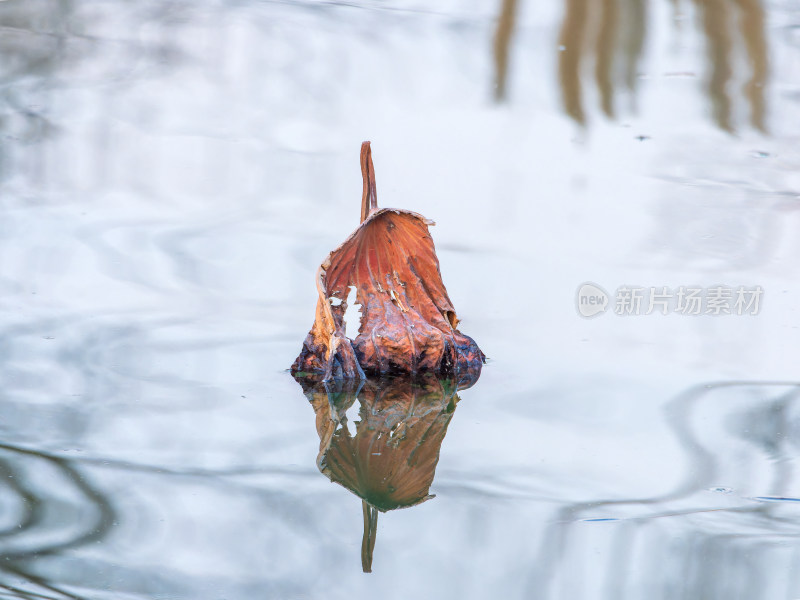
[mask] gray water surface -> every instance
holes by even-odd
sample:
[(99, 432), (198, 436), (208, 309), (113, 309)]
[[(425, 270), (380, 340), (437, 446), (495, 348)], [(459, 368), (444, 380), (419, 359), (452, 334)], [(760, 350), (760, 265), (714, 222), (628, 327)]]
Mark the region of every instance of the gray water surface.
[[(790, 0), (683, 1), (635, 0), (372, 2), (5, 0), (0, 12), (0, 597), (31, 599), (462, 598), (784, 600), (800, 599), (800, 380), (798, 376), (800, 235), (800, 9)], [(490, 358), (478, 383), (431, 406), (445, 412), (430, 500), (379, 515), (370, 575), (362, 572), (362, 499), (320, 472), (317, 409), (287, 371), (314, 319), (318, 265), (358, 224), (361, 189), (358, 155), (361, 141), (371, 139), (380, 205), (413, 209), (438, 223), (432, 229), (443, 278), (465, 331)], [(615, 292), (622, 286), (762, 288), (758, 314), (615, 314)], [(607, 312), (586, 320), (576, 311), (576, 290), (589, 281), (612, 295)], [(353, 396), (345, 427), (369, 421)]]

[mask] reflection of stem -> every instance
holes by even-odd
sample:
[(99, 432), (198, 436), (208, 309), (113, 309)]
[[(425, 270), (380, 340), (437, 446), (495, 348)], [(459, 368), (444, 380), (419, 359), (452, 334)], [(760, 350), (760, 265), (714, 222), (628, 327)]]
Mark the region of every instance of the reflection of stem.
[(585, 120), (581, 97), (580, 66), (582, 50), (581, 45), (586, 23), (587, 11), (586, 0), (567, 0), (564, 21), (559, 38), (560, 51), (559, 56), (559, 77), (563, 100), (566, 112), (579, 123), (584, 124)]
[(614, 59), (614, 48), (617, 31), (618, 12), (616, 0), (602, 0), (602, 9), (601, 24), (596, 47), (597, 56), (595, 70), (596, 79), (601, 95), (601, 103), (603, 112), (610, 118), (614, 118), (612, 71)]
[(496, 72), (495, 89), (494, 96), (496, 101), (504, 100), (506, 96), (506, 88), (509, 48), (513, 32), (516, 13), (517, 0), (502, 0), (501, 12), (497, 24), (497, 28), (494, 40), (494, 53)]
[(745, 85), (744, 91), (751, 105), (751, 124), (761, 131), (765, 131), (765, 111), (764, 88), (768, 74), (768, 60), (764, 29), (764, 12), (759, 0), (736, 0), (741, 12), (739, 23), (747, 49), (748, 58), (752, 66), (752, 76)]
[(362, 568), (364, 573), (370, 573), (372, 564), (373, 555), (376, 539), (378, 513), (377, 509), (371, 506), (364, 500), (362, 500), (362, 505), (364, 524), (364, 531), (362, 539)]
[(732, 131), (731, 122), (731, 104), (726, 89), (731, 75), (730, 58), (731, 42), (728, 30), (728, 7), (724, 0), (697, 0), (702, 8), (704, 30), (709, 44), (709, 53), (712, 66), (712, 74), (708, 84), (709, 91), (712, 103), (713, 116), (719, 127), (726, 131)]

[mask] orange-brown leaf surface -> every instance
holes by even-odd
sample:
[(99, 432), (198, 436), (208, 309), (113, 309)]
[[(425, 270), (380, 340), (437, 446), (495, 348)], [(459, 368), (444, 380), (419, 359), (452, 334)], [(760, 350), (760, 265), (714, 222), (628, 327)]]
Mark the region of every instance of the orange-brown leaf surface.
[[(362, 223), (322, 264), (317, 273), (318, 300), (315, 321), (292, 368), (292, 373), (320, 373), (325, 380), (336, 378), (364, 378), (364, 373), (381, 374), (416, 374), (431, 372), (445, 376), (480, 371), (485, 356), (472, 339), (458, 331), (456, 314), (441, 278), (439, 264), (428, 228), (433, 223), (417, 213), (398, 209), (378, 209), (369, 141), (362, 145), (361, 161), (364, 186), (362, 201)], [(350, 286), (356, 289), (356, 303), (361, 305), (361, 325), (355, 340), (346, 337), (344, 318)]]

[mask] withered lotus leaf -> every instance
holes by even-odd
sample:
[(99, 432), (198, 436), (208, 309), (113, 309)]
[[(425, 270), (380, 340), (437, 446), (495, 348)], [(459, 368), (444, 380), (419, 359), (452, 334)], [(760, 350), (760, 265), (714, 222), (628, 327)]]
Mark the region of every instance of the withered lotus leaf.
[[(360, 225), (320, 266), (317, 273), (318, 298), (315, 321), (291, 370), (293, 374), (304, 373), (322, 374), (324, 380), (339, 378), (364, 378), (366, 374), (419, 374), (428, 372), (449, 376), (479, 371), (485, 358), (475, 341), (457, 330), (458, 319), (441, 278), (439, 264), (428, 228), (433, 222), (414, 212), (398, 209), (378, 209), (374, 173), (369, 142), (363, 142), (361, 153), (361, 162), (364, 185)], [(356, 303), (361, 306), (361, 325), (354, 341), (346, 337), (344, 316), (350, 286), (356, 289)]]

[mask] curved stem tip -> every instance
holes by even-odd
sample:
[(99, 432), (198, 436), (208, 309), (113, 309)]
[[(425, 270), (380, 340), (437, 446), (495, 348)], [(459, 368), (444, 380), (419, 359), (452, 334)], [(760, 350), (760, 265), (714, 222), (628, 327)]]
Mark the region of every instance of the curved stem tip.
[(361, 148), (361, 153), (360, 158), (363, 182), (363, 186), (361, 210), (361, 222), (363, 223), (373, 211), (377, 210), (377, 198), (375, 176), (371, 153), (370, 141), (363, 141)]

